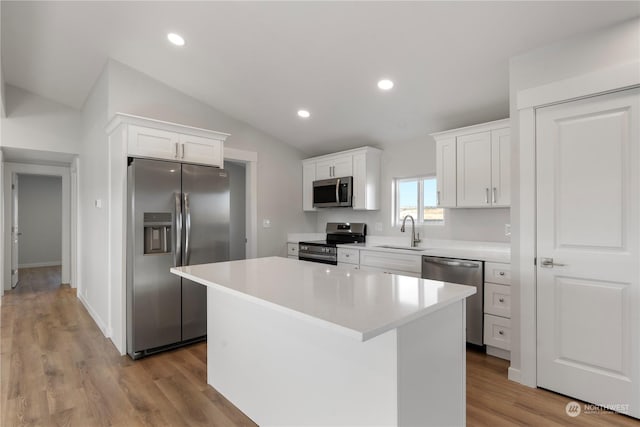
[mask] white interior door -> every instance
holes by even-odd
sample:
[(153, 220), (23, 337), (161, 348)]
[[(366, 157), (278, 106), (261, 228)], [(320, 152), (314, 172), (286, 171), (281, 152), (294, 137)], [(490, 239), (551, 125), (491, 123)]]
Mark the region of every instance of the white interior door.
[(18, 263), (19, 238), (20, 234), (19, 230), (18, 213), (18, 174), (14, 173), (12, 175), (12, 218), (11, 239), (12, 243), (11, 252), (11, 284), (12, 288), (16, 288), (19, 278)]
[(542, 387), (598, 405), (616, 405), (615, 410), (640, 418), (640, 250), (640, 158), (638, 126), (640, 90), (634, 89), (538, 109), (536, 115), (537, 182), (537, 383)]

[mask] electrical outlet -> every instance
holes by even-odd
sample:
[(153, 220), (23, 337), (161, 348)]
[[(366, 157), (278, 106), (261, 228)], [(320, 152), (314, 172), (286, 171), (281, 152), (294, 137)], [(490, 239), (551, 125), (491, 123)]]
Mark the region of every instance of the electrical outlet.
[(505, 236), (511, 236), (511, 225), (509, 224), (505, 224)]

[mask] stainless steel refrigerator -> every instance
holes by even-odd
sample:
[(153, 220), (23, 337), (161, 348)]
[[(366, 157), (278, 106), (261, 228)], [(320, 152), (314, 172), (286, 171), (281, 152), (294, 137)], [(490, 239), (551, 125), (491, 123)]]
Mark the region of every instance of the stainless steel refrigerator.
[(226, 170), (213, 167), (153, 160), (130, 158), (128, 168), (127, 297), (127, 352), (133, 359), (206, 338), (206, 287), (169, 273), (170, 267), (224, 261), (229, 260), (230, 210), (229, 182)]

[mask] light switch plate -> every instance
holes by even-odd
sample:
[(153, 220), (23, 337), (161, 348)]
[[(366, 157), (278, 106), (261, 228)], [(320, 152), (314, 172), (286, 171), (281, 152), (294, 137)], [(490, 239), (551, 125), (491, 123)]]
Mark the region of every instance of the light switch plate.
[(100, 199), (96, 199), (94, 202), (95, 207), (98, 208), (102, 208), (102, 200)]
[(511, 225), (509, 224), (505, 224), (505, 236), (511, 236)]
[(271, 228), (271, 223), (270, 219), (263, 219), (263, 228)]

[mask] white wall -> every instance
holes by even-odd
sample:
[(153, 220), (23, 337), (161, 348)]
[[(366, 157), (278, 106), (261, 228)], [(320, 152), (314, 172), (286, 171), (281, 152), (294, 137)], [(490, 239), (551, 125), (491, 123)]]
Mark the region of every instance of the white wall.
[[(327, 222), (367, 222), (367, 234), (372, 235), (401, 236), (411, 239), (407, 233), (401, 233), (398, 226), (391, 226), (392, 206), (392, 178), (410, 177), (436, 174), (435, 156), (435, 141), (428, 135), (415, 140), (384, 146), (381, 163), (381, 209), (377, 211), (356, 211), (346, 208), (323, 209), (314, 214), (317, 218), (316, 232), (324, 232)], [(428, 244), (428, 239), (447, 239), (477, 241), (509, 242), (504, 233), (504, 225), (509, 222), (509, 208), (496, 208), (494, 209), (445, 209), (445, 225), (426, 225), (417, 227), (424, 244)], [(381, 232), (375, 229), (375, 223), (381, 223), (384, 228)]]
[(640, 57), (640, 19), (634, 19), (615, 26), (584, 34), (537, 49), (512, 58), (510, 62), (510, 103), (512, 154), (512, 201), (511, 215), (512, 231), (512, 342), (511, 363), (512, 369), (519, 370), (521, 366), (520, 336), (519, 332), (521, 323), (531, 323), (536, 321), (532, 318), (520, 319), (520, 287), (534, 285), (530, 283), (520, 283), (518, 276), (520, 269), (519, 260), (520, 228), (520, 194), (514, 190), (519, 188), (520, 182), (518, 173), (519, 169), (519, 127), (516, 103), (518, 91), (534, 87), (617, 65), (638, 61)]
[[(108, 330), (109, 308), (107, 251), (108, 227), (108, 209), (106, 205), (108, 198), (108, 154), (105, 127), (107, 123), (108, 97), (108, 76), (105, 70), (94, 85), (82, 109), (82, 142), (78, 164), (78, 184), (79, 200), (78, 209), (80, 237), (78, 248), (78, 296), (105, 335), (110, 335)], [(96, 199), (103, 203), (101, 209), (95, 206)]]
[(19, 241), (18, 261), (20, 268), (44, 266), (61, 264), (62, 236), (62, 178), (55, 176), (18, 174), (18, 211), (19, 229), (21, 233)]
[(2, 118), (2, 124), (0, 146), (63, 153), (78, 154), (80, 149), (82, 118), (79, 111), (10, 85), (6, 85), (6, 118)]
[(119, 112), (204, 128), (231, 134), (224, 144), (228, 147), (258, 152), (258, 221), (262, 225), (262, 218), (271, 219), (271, 228), (258, 227), (258, 256), (286, 255), (286, 233), (293, 231), (315, 231), (315, 218), (302, 214), (301, 159), (305, 157), (302, 152), (260, 131), (170, 87), (116, 61), (109, 61), (109, 116)]

